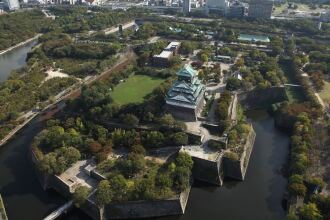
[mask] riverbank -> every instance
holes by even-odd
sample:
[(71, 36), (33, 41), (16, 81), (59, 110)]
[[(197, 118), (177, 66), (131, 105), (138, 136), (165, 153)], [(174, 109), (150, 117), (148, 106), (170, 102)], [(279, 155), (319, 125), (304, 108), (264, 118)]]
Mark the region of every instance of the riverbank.
[(37, 35), (31, 38), (27, 39), (27, 40), (15, 45), (8, 48), (4, 50), (0, 51), (0, 55), (2, 55), (8, 52), (12, 51), (12, 50), (25, 45), (26, 44), (34, 40), (35, 40), (41, 36), (43, 35), (41, 34), (37, 34)]

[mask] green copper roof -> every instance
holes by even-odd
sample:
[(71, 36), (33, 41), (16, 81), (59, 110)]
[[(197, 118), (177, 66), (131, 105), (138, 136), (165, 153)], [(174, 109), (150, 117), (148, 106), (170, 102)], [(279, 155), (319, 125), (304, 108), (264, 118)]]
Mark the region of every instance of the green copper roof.
[(178, 76), (190, 77), (194, 77), (196, 76), (198, 72), (192, 68), (189, 64), (185, 64), (177, 73)]

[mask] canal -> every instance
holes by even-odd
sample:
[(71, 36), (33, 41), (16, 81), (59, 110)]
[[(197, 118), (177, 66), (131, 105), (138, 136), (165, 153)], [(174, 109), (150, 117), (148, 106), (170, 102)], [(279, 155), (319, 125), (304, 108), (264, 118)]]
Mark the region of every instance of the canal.
[[(289, 140), (288, 136), (275, 129), (273, 119), (264, 111), (252, 111), (247, 114), (254, 126), (257, 136), (245, 180), (244, 182), (225, 182), (224, 186), (220, 187), (197, 185), (192, 188), (185, 215), (181, 216), (158, 218), (154, 220), (198, 220), (202, 219), (219, 220), (230, 220), (251, 219), (255, 220), (274, 219), (278, 220), (285, 219), (285, 212), (282, 207), (282, 200), (286, 185), (286, 181), (281, 172), (287, 160)], [(41, 219), (66, 201), (56, 193), (43, 191), (33, 171), (29, 157), (29, 147), (34, 136), (43, 128), (44, 124), (38, 116), (14, 138), (0, 149), (0, 192), (3, 197), (7, 211), (10, 220), (37, 220)], [(0, 56), (0, 82), (7, 78), (11, 70), (24, 66), (26, 54), (36, 42), (32, 42), (27, 45), (19, 48), (4, 55)], [(91, 220), (86, 216), (76, 209), (61, 218), (63, 220)]]
[(8, 77), (12, 70), (17, 69), (22, 67), (26, 65), (25, 59), (26, 61), (27, 53), (32, 50), (31, 49), (33, 46), (37, 44), (37, 40), (34, 40), (20, 47), (14, 49), (2, 55), (0, 55), (0, 82), (1, 82), (5, 81)]

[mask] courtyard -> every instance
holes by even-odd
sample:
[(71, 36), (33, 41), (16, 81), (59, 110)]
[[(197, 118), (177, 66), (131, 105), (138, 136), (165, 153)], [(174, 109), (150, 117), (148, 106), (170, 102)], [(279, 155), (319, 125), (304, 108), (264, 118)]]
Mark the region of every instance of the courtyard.
[(155, 77), (151, 77), (146, 75), (134, 75), (132, 76), (131, 76), (123, 82), (122, 82), (116, 86), (111, 94), (112, 97), (115, 102), (120, 105), (123, 105), (131, 103), (139, 103), (143, 102), (145, 96), (149, 94), (165, 80), (160, 78)]

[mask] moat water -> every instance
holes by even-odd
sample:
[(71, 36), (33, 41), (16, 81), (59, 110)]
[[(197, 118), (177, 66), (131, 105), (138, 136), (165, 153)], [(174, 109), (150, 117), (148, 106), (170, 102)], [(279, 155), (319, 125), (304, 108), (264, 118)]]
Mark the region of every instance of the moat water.
[(30, 51), (33, 46), (37, 44), (37, 39), (26, 44), (12, 50), (4, 54), (0, 55), (0, 82), (2, 82), (6, 80), (10, 74), (12, 70), (18, 69), (24, 66), (25, 66), (26, 62), (27, 53)]
[[(282, 205), (282, 200), (286, 187), (287, 181), (282, 172), (287, 160), (289, 141), (289, 137), (275, 128), (273, 118), (264, 111), (253, 111), (248, 113), (257, 135), (244, 182), (232, 181), (226, 181), (223, 187), (208, 186), (197, 184), (192, 188), (185, 215), (159, 218), (153, 220), (198, 220), (202, 219), (213, 220), (258, 220), (285, 219), (285, 211)], [(4, 200), (9, 220), (40, 220), (65, 202), (61, 196), (55, 192), (43, 191), (32, 168), (29, 156), (29, 149), (32, 138), (43, 128), (44, 124), (38, 116), (8, 143), (0, 148), (0, 192)], [(5, 80), (11, 71), (25, 65), (26, 53), (32, 48), (34, 42), (0, 56), (0, 82)], [(74, 209), (59, 219), (66, 220), (91, 220), (79, 210)]]
[[(287, 160), (289, 139), (287, 135), (282, 133), (275, 128), (273, 119), (264, 111), (254, 111), (249, 113), (257, 135), (256, 140), (250, 161), (245, 181), (241, 182), (235, 181), (232, 182), (226, 181), (223, 187), (206, 186), (199, 184), (193, 187), (190, 196), (185, 215), (172, 217), (156, 218), (158, 220), (198, 220), (202, 219), (215, 220), (232, 220), (249, 219), (256, 220), (285, 219), (285, 211), (282, 206), (282, 200), (285, 190), (287, 181), (283, 176), (281, 171), (285, 165)], [(10, 220), (36, 220), (41, 219), (66, 201), (55, 192), (44, 192), (41, 187), (33, 171), (29, 157), (29, 147), (33, 137), (43, 128), (43, 123), (37, 118), (28, 126), (23, 130), (12, 140), (4, 146), (0, 148), (0, 191), (4, 199), (8, 215)], [(90, 219), (81, 212), (77, 210), (73, 210), (61, 218), (63, 220), (88, 220)]]

